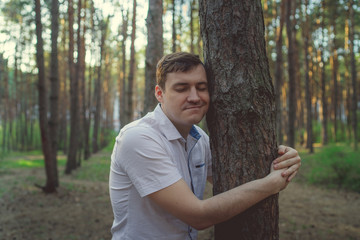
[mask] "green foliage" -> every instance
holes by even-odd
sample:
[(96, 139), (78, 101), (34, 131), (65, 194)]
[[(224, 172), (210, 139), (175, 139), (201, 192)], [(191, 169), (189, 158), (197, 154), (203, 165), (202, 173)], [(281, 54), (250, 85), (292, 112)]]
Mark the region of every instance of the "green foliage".
[(302, 154), (303, 162), (305, 166), (305, 177), (307, 181), (313, 184), (320, 184), (332, 187), (342, 188), (355, 191), (360, 192), (360, 161), (359, 152), (354, 152), (350, 145), (343, 144), (331, 144), (323, 148), (318, 152), (314, 154)]

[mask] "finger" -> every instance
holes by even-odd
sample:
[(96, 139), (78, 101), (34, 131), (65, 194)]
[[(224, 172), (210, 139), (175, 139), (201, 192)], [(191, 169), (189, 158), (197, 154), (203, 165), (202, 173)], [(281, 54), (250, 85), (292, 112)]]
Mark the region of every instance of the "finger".
[(287, 177), (289, 176), (293, 173), (299, 170), (301, 164), (299, 163), (297, 164), (295, 164), (290, 167), (283, 172), (282, 171), (282, 175), (283, 177)]
[(274, 160), (274, 163), (278, 163), (288, 159), (293, 158), (297, 156), (298, 156), (298, 152), (294, 149), (287, 147), (286, 153), (285, 153)]
[(283, 155), (286, 151), (286, 146), (282, 145), (279, 145), (278, 148), (278, 154)]
[(298, 171), (296, 171), (290, 175), (287, 180), (289, 182), (295, 177)]
[(296, 164), (297, 164), (301, 163), (301, 159), (299, 155), (294, 156), (296, 157), (292, 157), (288, 159), (284, 160), (280, 162), (275, 162), (276, 160), (272, 163), (274, 163), (274, 169), (280, 169), (290, 167)]

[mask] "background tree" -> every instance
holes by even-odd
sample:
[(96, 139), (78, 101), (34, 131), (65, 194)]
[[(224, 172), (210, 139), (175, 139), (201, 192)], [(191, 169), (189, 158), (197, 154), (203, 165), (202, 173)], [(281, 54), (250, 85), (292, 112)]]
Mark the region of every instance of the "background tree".
[(325, 67), (326, 64), (324, 55), (325, 51), (325, 45), (324, 41), (325, 37), (325, 0), (322, 1), (321, 10), (322, 18), (321, 25), (321, 29), (322, 35), (321, 35), (320, 56), (320, 61), (321, 59), (320, 67), (321, 77), (320, 75), (321, 83), (321, 89), (322, 111), (322, 141), (323, 145), (327, 145), (328, 143), (328, 108), (326, 88), (327, 83), (326, 78), (326, 71)]
[(349, 46), (350, 52), (351, 70), (351, 74), (352, 92), (353, 90), (352, 99), (352, 121), (354, 137), (354, 147), (356, 151), (358, 148), (358, 141), (357, 124), (358, 126), (357, 117), (357, 108), (358, 104), (357, 95), (357, 74), (355, 57), (354, 48), (354, 35), (355, 30), (354, 11), (353, 6), (354, 8), (354, 2), (355, 1), (351, 0), (349, 2), (349, 42), (350, 48)]
[(51, 152), (52, 169), (53, 173), (52, 173), (55, 177), (57, 187), (59, 186), (58, 177), (57, 159), (58, 139), (58, 129), (59, 109), (58, 105), (59, 93), (59, 85), (58, 62), (58, 39), (59, 25), (58, 21), (59, 15), (59, 4), (58, 0), (52, 0), (51, 3), (51, 51), (50, 74), (51, 89), (50, 98), (50, 111), (49, 128), (49, 132), (51, 140), (51, 146), (52, 154)]
[(309, 51), (309, 37), (310, 39), (309, 32), (310, 24), (308, 12), (309, 1), (305, 0), (304, 4), (305, 6), (304, 14), (305, 16), (305, 20), (303, 24), (303, 30), (304, 30), (303, 34), (304, 42), (304, 56), (305, 62), (304, 60), (305, 68), (305, 87), (306, 109), (306, 120), (307, 140), (306, 147), (309, 148), (310, 153), (313, 153), (314, 149), (313, 148), (313, 142), (312, 115), (311, 95), (310, 88), (310, 80), (309, 71), (310, 73), (309, 64), (309, 58), (310, 60)]
[(288, 41), (288, 70), (289, 82), (288, 105), (288, 131), (287, 138), (288, 136), (287, 144), (292, 147), (296, 146), (295, 145), (295, 129), (296, 105), (296, 82), (295, 57), (294, 34), (292, 20), (294, 18), (292, 4), (296, 4), (296, 1), (287, 1), (286, 20), (286, 26)]
[(163, 32), (162, 9), (163, 9), (162, 0), (149, 0), (149, 7), (147, 19), (146, 18), (148, 33), (148, 39), (146, 49), (145, 74), (145, 89), (144, 114), (150, 111), (152, 111), (157, 104), (157, 101), (154, 94), (154, 91), (156, 83), (156, 67), (157, 63), (163, 55)]
[(72, 0), (68, 0), (69, 36), (68, 62), (69, 66), (70, 86), (70, 96), (71, 100), (70, 107), (70, 130), (69, 149), (65, 172), (66, 174), (70, 174), (73, 170), (77, 168), (76, 157), (78, 145), (78, 121), (79, 117), (78, 106), (78, 94), (79, 92), (78, 87), (79, 85), (77, 76), (75, 76), (74, 50), (74, 27), (73, 29), (74, 21), (74, 13), (73, 2)]
[(279, 13), (280, 12), (279, 26), (276, 29), (276, 54), (275, 77), (275, 99), (276, 111), (277, 111), (276, 115), (277, 129), (276, 134), (277, 132), (277, 138), (278, 142), (283, 142), (282, 123), (282, 115), (283, 109), (282, 111), (281, 96), (282, 92), (281, 92), (283, 85), (283, 55), (282, 51), (283, 43), (283, 28), (285, 17), (285, 10), (286, 2), (287, 1), (283, 0), (281, 2)]
[(126, 119), (126, 123), (127, 123), (133, 120), (134, 113), (133, 94), (134, 83), (135, 75), (136, 62), (135, 55), (135, 49), (136, 29), (136, 10), (137, 6), (136, 4), (136, 0), (134, 0), (133, 3), (133, 9), (132, 26), (131, 39), (130, 56), (129, 71), (128, 78), (127, 95), (126, 93), (127, 98)]
[(38, 73), (39, 109), (39, 117), (41, 134), (42, 146), (42, 150), (44, 155), (46, 178), (46, 185), (42, 188), (44, 192), (49, 193), (55, 192), (58, 184), (57, 175), (54, 174), (54, 170), (55, 166), (52, 157), (52, 150), (51, 139), (49, 133), (48, 121), (47, 116), (47, 107), (48, 103), (46, 91), (45, 80), (44, 52), (43, 49), (42, 28), (41, 15), (41, 9), (40, 0), (35, 0), (35, 6), (36, 34), (37, 38), (36, 51), (36, 58), (38, 69)]
[(129, 11), (124, 12), (126, 11), (122, 8), (122, 22), (121, 33), (122, 37), (121, 44), (121, 53), (122, 51), (121, 60), (122, 60), (121, 67), (122, 70), (120, 75), (119, 88), (119, 110), (120, 122), (120, 126), (124, 126), (126, 123), (126, 109), (127, 105), (126, 100), (127, 100), (126, 95), (126, 43), (128, 36), (127, 30), (128, 28)]
[[(264, 24), (261, 1), (200, 1), (200, 15), (201, 31), (204, 44), (204, 55), (211, 99), (210, 107), (207, 117), (213, 160), (213, 192), (217, 194), (228, 190), (246, 182), (266, 176), (269, 172), (271, 161), (276, 158), (275, 113), (274, 91), (270, 75), (266, 54), (264, 36)], [(215, 226), (215, 239), (278, 239), (278, 196), (275, 195), (264, 200), (233, 219)]]
[(98, 136), (100, 125), (101, 116), (102, 108), (101, 110), (102, 104), (102, 100), (101, 102), (102, 96), (102, 85), (103, 79), (102, 70), (105, 54), (105, 41), (107, 37), (108, 26), (110, 18), (110, 16), (108, 16), (106, 20), (102, 22), (101, 27), (101, 33), (100, 54), (99, 65), (97, 70), (97, 74), (96, 85), (94, 91), (94, 97), (96, 102), (94, 114), (94, 127), (92, 139), (92, 152), (94, 153), (98, 152), (99, 148), (98, 140)]

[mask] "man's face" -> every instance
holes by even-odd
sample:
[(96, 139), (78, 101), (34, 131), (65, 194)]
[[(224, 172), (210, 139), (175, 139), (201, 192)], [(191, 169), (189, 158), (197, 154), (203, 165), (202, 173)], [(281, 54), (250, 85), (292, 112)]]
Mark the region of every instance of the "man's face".
[(186, 131), (189, 131), (192, 125), (199, 123), (208, 110), (209, 102), (208, 84), (204, 67), (201, 64), (186, 72), (178, 72), (168, 73), (166, 77), (165, 89), (162, 89), (158, 86), (156, 86), (155, 93), (157, 99), (161, 104), (162, 109), (165, 114), (172, 122), (182, 135), (185, 134), (187, 135)]

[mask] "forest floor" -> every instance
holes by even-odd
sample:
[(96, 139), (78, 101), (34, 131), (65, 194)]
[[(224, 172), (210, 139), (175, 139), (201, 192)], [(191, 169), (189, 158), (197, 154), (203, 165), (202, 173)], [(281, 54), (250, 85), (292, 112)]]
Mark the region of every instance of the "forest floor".
[[(80, 180), (75, 178), (78, 170), (69, 176), (60, 175), (60, 186), (56, 194), (44, 194), (33, 183), (44, 184), (44, 168), (21, 168), (4, 170), (0, 169), (0, 240), (20, 240), (24, 239), (37, 240), (80, 240), (85, 239), (90, 240), (111, 239), (110, 229), (113, 217), (108, 192), (108, 185), (106, 181), (98, 181)], [(280, 208), (280, 239), (285, 240), (326, 240), (338, 239), (345, 240), (360, 239), (360, 194), (341, 190), (327, 189), (306, 184), (301, 175), (280, 194), (279, 202)], [(199, 232), (199, 240), (213, 240), (213, 228)], [(109, 161), (109, 154), (101, 153), (96, 156), (103, 159), (102, 161)], [(208, 186), (206, 195), (210, 193), (210, 186)], [(80, 169), (86, 168), (86, 162)]]

